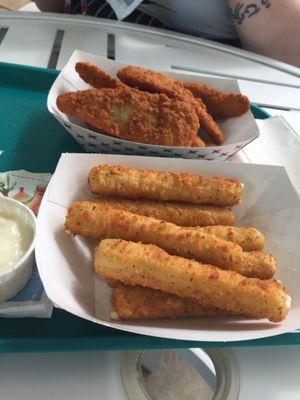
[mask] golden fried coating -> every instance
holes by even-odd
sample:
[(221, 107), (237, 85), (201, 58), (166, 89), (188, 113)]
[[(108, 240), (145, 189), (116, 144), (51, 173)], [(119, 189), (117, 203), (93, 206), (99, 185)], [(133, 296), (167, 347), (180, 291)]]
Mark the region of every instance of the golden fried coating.
[(57, 105), (60, 111), (70, 116), (76, 116), (90, 125), (96, 130), (106, 134), (128, 140), (144, 143), (168, 146), (191, 146), (199, 130), (199, 121), (194, 108), (190, 105), (176, 98), (171, 99), (164, 95), (160, 94), (152, 94), (136, 90), (124, 86), (114, 89), (107, 88), (73, 92), (59, 95), (57, 99)]
[(234, 271), (224, 271), (216, 267), (179, 257), (170, 255), (163, 250), (156, 246), (111, 239), (107, 239), (100, 242), (95, 251), (94, 258), (94, 265), (96, 272), (105, 278), (111, 278), (119, 280), (129, 286), (143, 286), (158, 290), (181, 297), (192, 299), (201, 303), (203, 307), (209, 308), (213, 307), (253, 318), (266, 318), (274, 322), (280, 322), (286, 317), (290, 306), (290, 299), (281, 283), (274, 280), (263, 281), (244, 277)]
[[(192, 227), (197, 226), (220, 225), (234, 225), (234, 215), (230, 209), (226, 208), (206, 206), (185, 203), (167, 202), (163, 202), (151, 200), (136, 199), (134, 200), (117, 197), (97, 197), (99, 198), (90, 199), (89, 201), (101, 204), (102, 206), (116, 208), (133, 213), (156, 218), (162, 220), (173, 223), (180, 226), (188, 226)], [(231, 236), (230, 232), (225, 231), (227, 236)]]
[(163, 93), (171, 97), (177, 96), (185, 98), (189, 93), (184, 89), (183, 85), (172, 78), (162, 73), (148, 69), (136, 66), (128, 66), (121, 69), (117, 72), (117, 76), (121, 81), (127, 85), (138, 89), (144, 91), (152, 93)]
[(231, 210), (224, 208), (205, 206), (201, 206), (182, 203), (162, 202), (147, 200), (131, 200), (123, 198), (113, 197), (101, 197), (88, 200), (101, 205), (101, 206), (115, 208), (133, 213), (150, 217), (173, 223), (179, 226), (194, 227), (202, 227), (196, 229), (200, 232), (208, 233), (216, 236), (222, 239), (238, 244), (245, 251), (259, 251), (263, 250), (265, 242), (264, 236), (256, 228), (250, 227), (234, 227), (234, 216)]
[(201, 127), (207, 134), (211, 136), (215, 143), (220, 144), (224, 141), (224, 136), (221, 130), (217, 124), (206, 110), (206, 108), (200, 99), (195, 99), (191, 92), (184, 88), (183, 84), (161, 73), (135, 66), (127, 66), (127, 67), (120, 69), (117, 74), (118, 78), (127, 85), (151, 93), (163, 93), (170, 97), (177, 97), (194, 106), (198, 115)]
[(241, 182), (234, 179), (214, 177), (208, 178), (199, 175), (186, 173), (139, 169), (130, 167), (102, 165), (91, 169), (88, 179), (92, 193), (99, 195), (120, 196), (134, 199), (141, 198), (168, 201), (178, 201), (198, 204), (202, 204), (227, 207), (237, 204), (241, 201), (243, 190), (243, 186)]
[(114, 288), (118, 287), (121, 283), (117, 280), (110, 278), (109, 278), (105, 279), (105, 280), (109, 287), (110, 286), (112, 288)]
[(205, 142), (198, 136), (196, 137), (195, 137), (191, 145), (191, 147), (205, 147)]
[(215, 308), (203, 308), (197, 301), (180, 297), (157, 290), (138, 286), (129, 286), (125, 285), (117, 282), (112, 294), (112, 303), (114, 311), (110, 314), (112, 319), (119, 319), (123, 320), (134, 319), (175, 318), (198, 317), (212, 317), (229, 315), (231, 313)]
[(267, 254), (255, 252), (254, 256), (250, 253), (244, 252), (240, 246), (234, 243), (223, 240), (214, 235), (203, 232), (196, 228), (188, 228), (180, 227), (171, 223), (121, 210), (103, 206), (98, 203), (84, 202), (76, 202), (69, 208), (65, 223), (65, 230), (72, 235), (81, 235), (93, 239), (117, 238), (147, 244), (154, 244), (173, 254), (189, 258), (194, 258), (200, 261), (214, 265), (224, 269), (230, 269), (249, 277), (255, 277), (263, 279), (269, 279), (274, 275), (276, 268), (276, 263), (273, 257)]
[(199, 97), (205, 104), (207, 108), (208, 113), (215, 119), (223, 119), (235, 117), (239, 117), (249, 111), (250, 107), (250, 102), (247, 96), (237, 93), (225, 93), (213, 88), (203, 84), (190, 82), (184, 82), (183, 85), (184, 87), (192, 92), (195, 97)]
[(221, 225), (217, 226), (206, 226), (197, 229), (201, 232), (212, 234), (220, 238), (228, 241), (233, 242), (241, 246), (244, 251), (251, 251), (258, 250), (260, 251), (264, 249), (265, 239), (261, 232), (256, 229), (252, 227), (242, 227), (224, 226)]
[[(75, 67), (76, 70), (82, 79), (87, 83), (96, 88), (117, 88), (125, 85), (121, 81), (112, 77), (103, 70), (87, 62), (78, 62)], [(204, 147), (205, 145), (201, 138), (197, 136), (194, 140), (191, 145), (193, 147)], [(209, 119), (202, 111), (203, 116), (204, 126), (208, 123)], [(205, 108), (203, 102), (202, 104), (200, 98), (196, 100), (201, 102), (197, 103)], [(210, 124), (207, 129), (210, 130)], [(198, 110), (196, 110), (199, 115)]]
[(207, 111), (205, 105), (203, 108), (203, 103), (198, 101), (201, 99), (198, 99), (194, 98), (196, 101), (196, 110), (200, 123), (201, 127), (206, 133), (206, 134), (210, 136), (213, 142), (213, 146), (222, 144), (224, 140), (224, 135), (220, 128), (209, 113)]
[(89, 84), (95, 88), (118, 88), (124, 85), (117, 79), (113, 78), (107, 73), (101, 69), (87, 62), (77, 62), (75, 66), (75, 70), (84, 81)]

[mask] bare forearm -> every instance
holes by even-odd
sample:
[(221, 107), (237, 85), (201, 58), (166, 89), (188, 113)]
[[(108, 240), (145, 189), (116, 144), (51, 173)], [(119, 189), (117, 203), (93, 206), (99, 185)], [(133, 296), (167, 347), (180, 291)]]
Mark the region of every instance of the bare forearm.
[(244, 48), (300, 67), (300, 48), (299, 44), (300, 30), (300, 0), (247, 0), (243, 1), (227, 0), (231, 13), (232, 19), (234, 23), (239, 37)]

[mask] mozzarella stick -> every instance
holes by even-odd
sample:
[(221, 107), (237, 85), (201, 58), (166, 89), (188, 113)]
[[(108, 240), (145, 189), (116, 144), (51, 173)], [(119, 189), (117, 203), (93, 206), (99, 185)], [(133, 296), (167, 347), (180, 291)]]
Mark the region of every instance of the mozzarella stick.
[(143, 319), (166, 318), (206, 317), (225, 316), (231, 313), (215, 308), (203, 308), (197, 301), (180, 297), (157, 290), (138, 286), (129, 286), (117, 283), (113, 291), (111, 300), (114, 311), (110, 314), (112, 319)]
[(165, 172), (154, 170), (148, 170), (119, 166), (113, 166), (103, 165), (94, 168), (90, 171), (88, 179), (92, 193), (100, 195), (116, 195), (134, 199), (139, 198), (144, 198), (156, 200), (177, 201), (199, 204), (203, 204), (219, 206), (232, 206), (239, 203), (242, 197), (243, 187), (242, 183), (237, 180), (217, 177), (207, 178), (199, 175), (175, 172)]
[(280, 322), (286, 317), (290, 306), (290, 298), (286, 293), (282, 284), (274, 280), (262, 281), (258, 279), (244, 277), (233, 271), (225, 271), (213, 266), (199, 263), (195, 261), (171, 255), (156, 246), (111, 239), (107, 239), (100, 242), (95, 251), (94, 258), (94, 265), (96, 272), (105, 278), (111, 278), (119, 280), (127, 285), (136, 286), (143, 286), (158, 290), (181, 297), (192, 299), (201, 303), (203, 307), (209, 308), (213, 307), (253, 318), (266, 318), (274, 322)]
[[(179, 226), (194, 227), (203, 226), (198, 230), (201, 232), (212, 234), (220, 238), (240, 245), (244, 251), (263, 250), (265, 242), (264, 236), (257, 229), (250, 227), (237, 227), (231, 226), (234, 222), (234, 215), (230, 209), (223, 208), (180, 203), (169, 203), (147, 200), (129, 200), (121, 198), (102, 197), (88, 200), (102, 206), (115, 208), (137, 214), (156, 218), (164, 221), (171, 222)], [(217, 223), (218, 220), (222, 223)]]
[(248, 260), (248, 253), (244, 252), (240, 246), (234, 243), (226, 241), (215, 236), (204, 232), (199, 232), (198, 229), (181, 227), (174, 224), (156, 219), (151, 217), (147, 217), (121, 210), (103, 206), (99, 204), (88, 202), (75, 202), (68, 211), (65, 223), (65, 228), (67, 232), (73, 235), (81, 235), (93, 239), (116, 238), (149, 244), (154, 244), (173, 254), (189, 258), (194, 258), (200, 261), (218, 266), (224, 269), (230, 269), (249, 277), (257, 277), (263, 279), (269, 279), (274, 275), (276, 268), (276, 262), (272, 256), (260, 253)]
[(201, 232), (212, 234), (220, 238), (237, 244), (241, 246), (244, 251), (264, 250), (265, 239), (261, 232), (256, 229), (252, 227), (242, 227), (224, 226), (220, 225), (218, 226), (209, 226), (198, 228), (197, 229)]
[(90, 199), (90, 201), (98, 203), (104, 206), (116, 208), (126, 211), (163, 220), (181, 226), (188, 226), (192, 227), (197, 226), (220, 225), (226, 225), (230, 226), (234, 224), (234, 215), (229, 208), (215, 207), (208, 206), (174, 202), (164, 202), (149, 200), (143, 200), (139, 199), (133, 200), (124, 198), (104, 197), (100, 198)]

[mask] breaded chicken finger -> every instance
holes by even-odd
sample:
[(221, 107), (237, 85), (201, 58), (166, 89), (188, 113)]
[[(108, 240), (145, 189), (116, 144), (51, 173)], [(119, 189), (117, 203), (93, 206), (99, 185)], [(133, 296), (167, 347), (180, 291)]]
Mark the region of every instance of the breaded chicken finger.
[(170, 255), (155, 245), (146, 245), (118, 240), (108, 239), (100, 242), (95, 251), (94, 258), (94, 266), (97, 273), (106, 278), (117, 279), (128, 285), (136, 285), (148, 287), (181, 297), (193, 299), (200, 302), (203, 307), (214, 307), (239, 314), (254, 318), (266, 318), (274, 322), (280, 322), (286, 317), (290, 306), (290, 298), (286, 293), (282, 284), (274, 280), (264, 281), (246, 278), (232, 271), (224, 271), (216, 267), (179, 257)]
[(116, 88), (106, 88), (63, 93), (58, 96), (56, 102), (58, 109), (62, 112), (70, 116), (75, 116), (79, 118), (98, 132), (123, 139), (136, 141), (144, 143), (168, 146), (183, 146), (190, 147), (198, 133), (199, 127), (199, 120), (195, 111), (192, 106), (177, 98), (171, 99), (162, 94), (152, 94), (135, 90), (124, 85)]
[(238, 117), (246, 113), (250, 108), (250, 102), (247, 96), (243, 95), (239, 93), (230, 93), (222, 92), (218, 90), (203, 84), (194, 82), (184, 82), (183, 85), (184, 87), (192, 92), (195, 97), (200, 98), (205, 104), (209, 113), (215, 119), (223, 119), (235, 117)]
[(142, 319), (165, 318), (207, 317), (223, 316), (231, 314), (230, 313), (216, 308), (203, 308), (197, 301), (183, 298), (157, 290), (138, 286), (130, 286), (124, 285), (119, 282), (117, 282), (114, 288), (112, 296), (112, 303), (114, 311), (110, 314), (112, 319)]
[(139, 198), (146, 198), (155, 200), (178, 201), (187, 202), (197, 204), (207, 204), (217, 206), (232, 206), (239, 203), (242, 197), (243, 186), (240, 181), (233, 179), (215, 177), (209, 178), (194, 174), (175, 172), (167, 172), (152, 170), (139, 169), (130, 167), (102, 165), (91, 169), (88, 179), (92, 193), (100, 195), (116, 195), (134, 199)]
[(95, 202), (103, 206), (115, 208), (146, 216), (152, 217), (173, 223), (180, 226), (192, 226), (225, 225), (234, 225), (234, 215), (229, 208), (214, 207), (190, 204), (186, 203), (164, 202), (149, 200), (143, 200), (139, 199), (133, 200), (124, 198), (110, 197), (100, 197), (88, 200), (94, 202)]
[(174, 224), (156, 219), (151, 217), (147, 217), (121, 210), (102, 206), (96, 203), (86, 202), (76, 202), (69, 208), (65, 223), (65, 230), (72, 235), (81, 235), (93, 239), (116, 238), (149, 244), (155, 244), (170, 253), (189, 258), (194, 258), (202, 262), (212, 264), (224, 269), (231, 269), (245, 276), (269, 279), (274, 275), (276, 268), (276, 263), (273, 257), (267, 254), (255, 252), (255, 256), (249, 260), (249, 253), (243, 252), (242, 248), (234, 243), (226, 241), (208, 233), (200, 232), (196, 229), (180, 227)]
[(95, 88), (117, 88), (124, 85), (123, 83), (117, 79), (112, 77), (107, 73), (103, 70), (87, 62), (77, 62), (75, 66), (75, 70), (84, 81), (89, 84)]
[(140, 67), (134, 66), (128, 66), (119, 70), (117, 73), (118, 78), (127, 85), (135, 88), (152, 93), (163, 93), (172, 98), (177, 97), (192, 105), (196, 110), (200, 123), (202, 129), (212, 138), (215, 143), (220, 144), (224, 141), (224, 135), (220, 128), (207, 111), (205, 106), (199, 97), (195, 97), (191, 91), (186, 89), (181, 82), (179, 82), (165, 74)]

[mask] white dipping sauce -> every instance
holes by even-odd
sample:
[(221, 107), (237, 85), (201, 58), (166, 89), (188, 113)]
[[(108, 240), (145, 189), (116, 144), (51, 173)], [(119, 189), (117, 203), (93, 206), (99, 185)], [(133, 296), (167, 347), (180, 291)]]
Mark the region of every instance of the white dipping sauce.
[(0, 274), (4, 273), (10, 270), (24, 254), (26, 252), (28, 245), (28, 239), (23, 224), (17, 216), (11, 215), (0, 214)]

